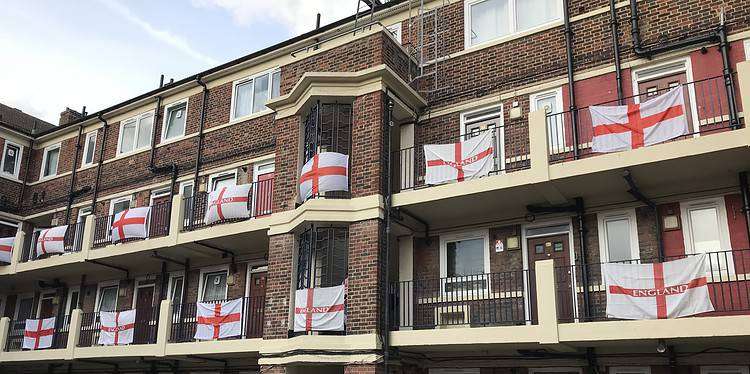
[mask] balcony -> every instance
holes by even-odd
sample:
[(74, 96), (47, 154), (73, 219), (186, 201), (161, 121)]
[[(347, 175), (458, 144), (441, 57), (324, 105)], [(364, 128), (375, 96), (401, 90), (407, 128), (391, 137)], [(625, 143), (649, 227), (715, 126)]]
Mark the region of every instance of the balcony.
[(250, 216), (246, 218), (241, 218), (223, 219), (207, 225), (204, 220), (207, 207), (208, 192), (198, 192), (195, 196), (185, 197), (182, 201), (182, 205), (185, 212), (181, 231), (191, 231), (222, 224), (239, 222), (254, 218), (269, 216), (273, 211), (273, 178), (260, 181), (253, 182), (247, 197), (248, 205)]
[[(157, 339), (157, 332), (159, 317), (159, 306), (144, 308), (136, 308), (136, 313), (132, 345), (155, 344)], [(101, 326), (100, 316), (100, 312), (85, 312), (81, 314), (81, 320), (80, 333), (78, 347), (95, 347), (99, 345), (99, 334)]]
[[(9, 321), (10, 327), (5, 347), (5, 352), (16, 352), (24, 350), (23, 347), (24, 333), (26, 320)], [(49, 349), (65, 349), (67, 345), (67, 342), (70, 329), (70, 316), (66, 314), (61, 321), (57, 319), (53, 334), (52, 345)]]
[(170, 221), (172, 202), (167, 202), (158, 204), (152, 206), (149, 214), (147, 236), (146, 238), (130, 238), (112, 242), (112, 225), (116, 215), (109, 215), (95, 218), (94, 238), (92, 248), (101, 248), (111, 244), (117, 244), (149, 239), (152, 238), (163, 237), (169, 235), (170, 229)]
[[(85, 226), (85, 221), (80, 221), (68, 225), (64, 239), (64, 254), (81, 252), (82, 248), (82, 242)], [(60, 254), (47, 254), (37, 255), (37, 249), (36, 251), (37, 242), (42, 231), (40, 231), (46, 228), (34, 228), (33, 233), (28, 240), (25, 241), (19, 262), (27, 262), (52, 257)]]
[[(174, 343), (195, 342), (194, 338), (197, 320), (196, 316), (197, 312), (197, 306), (195, 302), (174, 305), (172, 309), (171, 324), (169, 342)], [(255, 297), (246, 297), (242, 298), (242, 335), (231, 339), (239, 339), (262, 338), (264, 319), (265, 297), (261, 296)]]

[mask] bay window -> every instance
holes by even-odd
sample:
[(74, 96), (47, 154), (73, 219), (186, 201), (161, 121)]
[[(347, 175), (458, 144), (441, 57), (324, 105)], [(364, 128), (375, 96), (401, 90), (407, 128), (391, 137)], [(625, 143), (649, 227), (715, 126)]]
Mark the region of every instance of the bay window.
[(465, 3), (465, 23), (466, 27), (465, 44), (466, 48), (476, 45), (501, 37), (529, 30), (560, 19), (562, 12), (562, 2), (558, 0), (472, 0)]
[(127, 153), (147, 148), (150, 146), (153, 127), (153, 123), (154, 117), (152, 111), (126, 120), (121, 123), (118, 144), (118, 155)]
[(233, 89), (231, 115), (232, 119), (236, 119), (260, 112), (266, 109), (265, 105), (268, 100), (279, 96), (280, 92), (280, 85), (281, 75), (279, 69), (271, 71), (267, 71), (257, 75), (241, 79), (235, 82)]
[(343, 284), (348, 272), (348, 227), (319, 227), (313, 226), (298, 236), (298, 244), (297, 289), (337, 286)]

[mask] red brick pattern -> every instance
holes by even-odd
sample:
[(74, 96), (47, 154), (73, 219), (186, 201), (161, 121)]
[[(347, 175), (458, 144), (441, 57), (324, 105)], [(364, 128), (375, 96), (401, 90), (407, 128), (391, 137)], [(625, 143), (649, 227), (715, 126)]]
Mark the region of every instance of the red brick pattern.
[(266, 286), (266, 295), (264, 339), (281, 339), (288, 337), (289, 326), (290, 296), (292, 288), (293, 258), (295, 239), (293, 234), (283, 234), (269, 237), (268, 274)]
[(369, 220), (350, 224), (349, 230), (349, 254), (348, 277), (347, 312), (347, 335), (377, 333), (383, 316), (381, 304), (383, 299), (384, 286), (383, 277), (384, 272), (383, 255), (384, 246), (383, 233), (384, 226), (380, 220)]

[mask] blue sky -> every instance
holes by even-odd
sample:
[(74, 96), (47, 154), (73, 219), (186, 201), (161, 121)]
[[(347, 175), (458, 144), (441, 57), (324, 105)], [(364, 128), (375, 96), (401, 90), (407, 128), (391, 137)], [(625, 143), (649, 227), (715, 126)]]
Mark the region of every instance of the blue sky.
[(157, 87), (160, 74), (178, 79), (274, 44), (314, 28), (316, 13), (321, 11), (324, 25), (353, 13), (356, 6), (356, 0), (200, 0), (168, 1), (142, 0), (81, 0), (75, 1), (3, 0), (3, 22), (0, 33), (0, 101), (56, 124), (60, 113), (66, 106), (79, 110), (85, 104), (90, 113)]

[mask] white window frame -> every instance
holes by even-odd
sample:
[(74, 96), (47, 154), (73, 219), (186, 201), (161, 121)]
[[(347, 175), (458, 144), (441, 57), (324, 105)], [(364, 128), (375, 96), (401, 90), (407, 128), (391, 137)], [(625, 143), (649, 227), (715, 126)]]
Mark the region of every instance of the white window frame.
[(608, 369), (608, 374), (651, 374), (651, 366), (610, 366)]
[[(154, 110), (151, 110), (132, 117), (126, 119), (121, 121), (119, 125), (119, 130), (117, 148), (117, 156), (136, 153), (143, 150), (149, 149), (151, 146), (150, 142), (145, 146), (138, 148), (137, 145), (137, 140), (139, 137), (140, 126), (139, 125), (141, 120), (151, 115), (152, 119), (151, 133), (149, 135), (150, 140), (153, 136), (154, 126), (156, 125), (153, 120), (155, 118), (155, 114)], [(133, 149), (129, 151), (125, 152), (122, 151), (123, 131), (123, 125), (131, 121), (135, 121), (135, 131), (133, 139)]]
[(744, 43), (743, 45), (745, 53), (745, 61), (750, 61), (750, 39), (745, 39), (743, 43)]
[[(164, 107), (163, 116), (163, 120), (161, 134), (161, 143), (163, 143), (175, 141), (184, 137), (186, 133), (188, 123), (187, 122), (188, 110), (189, 102), (189, 98), (185, 98), (174, 102), (169, 104)], [(185, 103), (185, 124), (182, 132), (180, 135), (170, 138), (166, 138), (167, 131), (167, 127), (169, 116), (168, 114), (170, 109), (174, 107)]]
[[(689, 211), (693, 209), (716, 208), (718, 213), (720, 242), (722, 247), (719, 251), (730, 251), (732, 250), (728, 223), (727, 213), (724, 196), (680, 202), (680, 209), (682, 224), (682, 229), (685, 252), (687, 254), (696, 254), (695, 249), (693, 245), (691, 221), (689, 215)], [(734, 263), (732, 253), (729, 252), (727, 256), (727, 270), (731, 276), (735, 274)], [(720, 269), (715, 269), (716, 274), (723, 276), (728, 274), (719, 274)]]
[[(205, 281), (204, 278), (206, 274), (218, 273), (224, 271), (227, 275), (227, 280), (229, 276), (229, 265), (221, 265), (217, 266), (208, 268), (204, 268), (200, 270), (198, 289), (198, 302), (203, 302), (203, 286)], [(228, 289), (229, 285), (225, 283), (225, 300), (228, 296)]]
[(165, 188), (160, 188), (152, 190), (150, 194), (149, 201), (149, 206), (153, 207), (155, 199), (170, 195), (171, 191), (169, 187), (163, 187)]
[[(536, 110), (543, 109), (538, 107), (537, 101), (543, 99), (554, 98), (559, 111), (563, 109), (563, 98), (562, 87), (558, 87), (551, 90), (547, 90), (535, 93), (529, 95), (530, 109), (532, 112)], [(558, 116), (559, 120), (556, 124), (557, 137), (556, 141), (560, 141), (558, 147), (554, 147), (551, 141), (553, 135), (548, 125), (545, 129), (547, 133), (547, 142), (549, 151), (564, 152), (566, 151), (565, 125), (563, 116)], [(552, 115), (556, 113), (548, 113)]]
[[(82, 296), (83, 297), (81, 293), (80, 286), (74, 286), (76, 287), (71, 287), (68, 291), (66, 298), (65, 312), (67, 313), (68, 310), (71, 310), (71, 297), (74, 292), (78, 292), (78, 298), (77, 302), (81, 303), (80, 302)], [(77, 309), (77, 306), (76, 307), (72, 309)]]
[(174, 282), (174, 278), (182, 277), (183, 279), (182, 294), (184, 297), (185, 291), (185, 287), (186, 285), (184, 281), (184, 275), (185, 275), (184, 271), (177, 271), (169, 273), (168, 279), (167, 300), (172, 300), (172, 291)]
[(598, 229), (598, 235), (600, 258), (600, 262), (610, 262), (609, 253), (607, 246), (607, 239), (606, 222), (612, 220), (617, 220), (626, 219), (628, 222), (629, 228), (631, 260), (640, 261), (640, 255), (638, 238), (637, 219), (634, 207), (629, 209), (597, 213)]
[[(58, 175), (59, 173), (60, 160), (62, 156), (61, 147), (61, 143), (58, 143), (45, 147), (43, 151), (43, 157), (40, 172), (39, 180), (49, 179), (54, 177)], [(45, 172), (46, 162), (48, 157), (48, 153), (55, 149), (59, 149), (57, 163), (55, 170), (56, 173), (45, 176)]]
[(208, 185), (206, 189), (209, 193), (213, 191), (213, 185), (215, 180), (219, 178), (224, 177), (228, 175), (233, 175), (235, 185), (237, 184), (237, 180), (238, 176), (237, 169), (232, 170), (219, 172), (209, 175)]
[(520, 34), (533, 32), (537, 30), (541, 30), (561, 21), (563, 17), (563, 2), (560, 0), (556, 0), (557, 6), (558, 18), (533, 27), (528, 29), (518, 30), (516, 8), (516, 2), (521, 0), (509, 0), (509, 16), (510, 32), (505, 35), (498, 36), (472, 45), (471, 31), (471, 6), (488, 0), (466, 0), (464, 3), (464, 49), (472, 48), (493, 43), (499, 40), (508, 39), (512, 39)]
[[(255, 96), (254, 82), (256, 78), (266, 75), (268, 75), (269, 82), (268, 89), (268, 96), (269, 100), (275, 98), (272, 96), (273, 90), (273, 77), (276, 72), (280, 71), (280, 67), (269, 69), (253, 75), (247, 76), (237, 80), (232, 83), (232, 92), (230, 110), (230, 121), (235, 121), (245, 119), (258, 114), (259, 113), (271, 112), (272, 110), (266, 107), (266, 108), (257, 112), (253, 112), (252, 110), (254, 106)], [(253, 81), (253, 90), (250, 105), (251, 111), (250, 113), (239, 117), (235, 116), (236, 100), (236, 89), (238, 85), (249, 82), (249, 81)]]
[(132, 196), (128, 196), (120, 197), (111, 199), (110, 202), (109, 211), (109, 215), (112, 216), (114, 211), (114, 206), (118, 203), (126, 201), (128, 201), (130, 206), (132, 207), (133, 203), (133, 201)]
[(97, 285), (97, 289), (95, 301), (95, 307), (94, 311), (99, 313), (100, 309), (100, 300), (102, 288), (115, 287), (117, 288), (115, 303), (117, 307), (119, 300), (119, 293), (120, 289), (119, 280), (109, 281), (101, 282)]
[[(94, 130), (86, 134), (84, 141), (84, 145), (82, 157), (81, 162), (81, 167), (90, 166), (88, 165), (93, 165), (96, 158), (96, 150), (97, 134), (97, 130)], [(86, 162), (86, 156), (88, 152), (89, 148), (89, 138), (93, 137), (94, 139), (94, 145), (93, 143), (94, 150), (92, 154), (92, 159), (90, 162)]]
[(41, 310), (42, 302), (45, 300), (49, 300), (51, 299), (54, 306), (54, 298), (56, 297), (56, 293), (53, 291), (54, 292), (43, 293), (45, 292), (40, 292), (37, 302), (35, 317), (36, 319), (40, 318), (41, 314)]
[(700, 374), (750, 374), (750, 369), (748, 366), (740, 365), (709, 365), (707, 366), (700, 366)]
[(402, 28), (402, 22), (398, 22), (393, 24), (386, 27), (386, 29), (389, 33), (396, 41), (399, 45), (403, 45)]
[[(152, 308), (154, 305), (154, 297), (156, 297), (156, 283), (146, 278), (142, 278), (140, 279), (136, 279), (133, 290), (132, 309), (136, 309), (136, 306), (139, 288), (146, 288), (150, 287), (153, 288), (152, 301), (151, 299)], [(151, 283), (145, 284), (140, 284), (145, 281), (151, 281)]]
[[(190, 186), (190, 189), (193, 190), (195, 189), (193, 180), (188, 180), (190, 181), (186, 181), (180, 182), (179, 188), (179, 192), (181, 195), (186, 186)], [(184, 198), (185, 198), (185, 196), (181, 196)]]
[[(504, 174), (505, 172), (506, 157), (505, 152), (505, 141), (504, 137), (505, 133), (504, 122), (504, 109), (502, 103), (499, 103), (477, 108), (460, 113), (460, 134), (462, 141), (466, 133), (466, 126), (474, 123), (486, 120), (495, 116), (499, 116), (499, 125), (496, 127), (497, 137), (491, 146), (499, 148), (497, 157), (500, 162), (499, 166), (494, 164), (495, 160), (493, 158), (493, 172), (496, 174)], [(467, 118), (477, 113), (481, 113), (482, 112), (488, 112), (486, 115), (471, 119), (471, 121)]]
[[(482, 239), (484, 243), (483, 247), (484, 251), (483, 260), (483, 267), (484, 273), (482, 276), (487, 282), (488, 291), (492, 289), (489, 283), (490, 278), (486, 276), (491, 272), (490, 268), (489, 229), (482, 229), (484, 230), (479, 230), (457, 233), (445, 234), (441, 234), (439, 238), (440, 242), (440, 251), (439, 255), (440, 267), (440, 278), (445, 280), (441, 286), (444, 294), (452, 294), (456, 292), (449, 292), (445, 291), (445, 283), (450, 283), (447, 274), (447, 243), (461, 240)], [(468, 291), (470, 295), (477, 291)], [(460, 293), (467, 291), (456, 291)]]
[[(2, 154), (2, 158), (0, 161), (0, 172), (2, 175), (10, 177), (14, 179), (19, 179), (20, 173), (20, 168), (23, 158), (23, 146), (15, 142), (5, 139)], [(9, 144), (18, 148), (17, 159), (13, 174), (7, 173), (4, 171), (5, 167), (5, 157)]]

